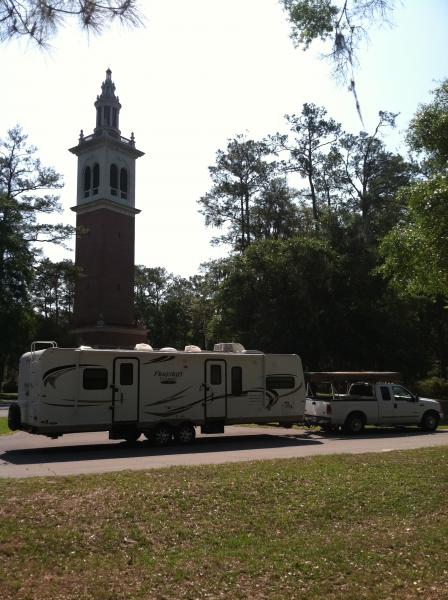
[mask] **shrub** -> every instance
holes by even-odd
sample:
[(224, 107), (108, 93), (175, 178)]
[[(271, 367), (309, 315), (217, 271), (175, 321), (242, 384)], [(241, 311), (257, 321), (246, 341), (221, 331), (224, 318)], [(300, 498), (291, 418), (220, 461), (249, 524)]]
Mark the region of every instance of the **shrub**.
[(448, 400), (448, 380), (438, 377), (433, 376), (423, 380), (418, 381), (415, 386), (417, 393), (422, 396), (436, 399), (441, 400)]

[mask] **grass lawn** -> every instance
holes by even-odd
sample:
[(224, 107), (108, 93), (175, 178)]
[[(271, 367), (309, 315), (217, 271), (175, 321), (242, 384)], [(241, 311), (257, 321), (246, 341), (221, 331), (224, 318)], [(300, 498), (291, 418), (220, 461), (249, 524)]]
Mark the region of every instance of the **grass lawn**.
[(0, 417), (0, 435), (4, 435), (14, 433), (9, 429), (8, 425), (8, 421), (7, 417)]
[(62, 478), (39, 478), (20, 480), (0, 480), (0, 585), (2, 599), (77, 600), (166, 599), (288, 599), (292, 598), (361, 600), (410, 599), (448, 599), (448, 447), (378, 454), (325, 457), (194, 467), (178, 467), (160, 470)]

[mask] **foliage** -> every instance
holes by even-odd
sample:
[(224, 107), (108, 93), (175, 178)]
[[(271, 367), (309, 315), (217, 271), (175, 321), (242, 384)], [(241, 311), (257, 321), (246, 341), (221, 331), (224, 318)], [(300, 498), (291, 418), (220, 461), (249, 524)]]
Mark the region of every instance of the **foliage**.
[(77, 19), (81, 27), (99, 33), (112, 21), (117, 19), (125, 25), (138, 26), (141, 22), (136, 0), (104, 0), (98, 1), (88, 0), (0, 0), (0, 41), (7, 41), (14, 38), (23, 37), (31, 39), (39, 45), (45, 46), (50, 38), (64, 25), (67, 19)]
[(229, 228), (221, 237), (215, 239), (215, 243), (229, 243), (236, 249), (242, 250), (251, 243), (253, 226), (251, 211), (257, 194), (265, 188), (270, 176), (275, 170), (275, 163), (267, 160), (271, 152), (269, 145), (264, 141), (247, 140), (243, 135), (237, 135), (234, 139), (229, 140), (226, 151), (218, 150), (216, 154), (216, 163), (209, 170), (213, 185), (212, 189), (198, 201), (202, 207), (200, 211), (205, 217), (206, 226), (221, 227), (225, 225)]
[(135, 310), (137, 320), (148, 329), (150, 343), (155, 347), (171, 346), (181, 348), (188, 344), (200, 345), (204, 337), (204, 324), (203, 316), (199, 323), (197, 306), (199, 298), (197, 289), (200, 285), (200, 278), (196, 277), (189, 280), (179, 277), (167, 272), (163, 267), (149, 268), (140, 265), (135, 268)]
[(60, 224), (49, 224), (43, 221), (41, 217), (60, 211), (58, 198), (48, 192), (62, 186), (60, 175), (51, 168), (43, 166), (36, 156), (36, 148), (28, 145), (26, 136), (18, 126), (8, 132), (6, 138), (0, 142), (0, 327), (2, 334), (0, 341), (0, 374), (8, 356), (16, 356), (22, 352), (33, 323), (33, 315), (30, 302), (30, 288), (34, 275), (34, 265), (40, 254), (41, 243), (51, 243), (62, 244), (74, 232), (72, 227)]
[(417, 393), (422, 396), (435, 399), (448, 401), (448, 380), (440, 377), (433, 376), (416, 382), (415, 387)]
[(311, 200), (314, 220), (318, 223), (319, 217), (318, 194), (319, 190), (318, 165), (324, 161), (323, 149), (335, 143), (340, 133), (340, 125), (326, 115), (326, 109), (312, 104), (304, 103), (301, 115), (285, 115), (291, 131), (291, 137), (277, 135), (272, 139), (279, 149), (287, 150), (289, 156), (284, 165), (286, 172), (296, 172), (302, 177), (306, 179), (309, 187), (309, 193)]
[(413, 149), (417, 150), (427, 158), (426, 164), (429, 168), (424, 179), (410, 186), (402, 188), (398, 197), (406, 200), (408, 208), (407, 214), (383, 240), (381, 251), (384, 256), (384, 263), (381, 269), (384, 275), (390, 278), (392, 284), (404, 295), (421, 295), (435, 298), (439, 295), (448, 298), (448, 243), (446, 235), (448, 224), (448, 148), (446, 138), (448, 131), (448, 83), (444, 82), (433, 94), (434, 98), (431, 104), (420, 107), (410, 124), (408, 139)]
[(417, 183), (400, 191), (399, 197), (408, 201), (408, 215), (383, 240), (381, 248), (384, 258), (384, 262), (380, 270), (390, 281), (400, 294), (406, 296), (427, 296), (435, 298), (439, 295), (448, 297), (448, 241), (446, 235), (448, 228), (448, 178), (439, 175), (427, 181)]
[(331, 49), (329, 53), (334, 65), (335, 74), (345, 81), (353, 82), (353, 67), (356, 61), (356, 53), (360, 42), (366, 38), (366, 31), (376, 20), (381, 24), (386, 23), (394, 5), (393, 0), (345, 0), (340, 2), (328, 0), (282, 0), (285, 9), (288, 14), (292, 29), (291, 36), (296, 46), (303, 46), (306, 51), (312, 42), (319, 39), (331, 43)]
[(420, 106), (410, 124), (407, 140), (412, 150), (422, 153), (426, 156), (426, 164), (434, 171), (440, 171), (446, 173), (448, 166), (448, 80), (444, 80), (433, 92), (434, 99), (431, 103)]

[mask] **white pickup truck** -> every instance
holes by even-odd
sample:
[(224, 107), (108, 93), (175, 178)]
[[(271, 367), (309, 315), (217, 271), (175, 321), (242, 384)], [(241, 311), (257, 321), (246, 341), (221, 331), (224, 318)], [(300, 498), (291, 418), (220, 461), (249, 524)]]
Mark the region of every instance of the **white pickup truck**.
[(413, 394), (399, 383), (400, 373), (356, 372), (307, 373), (308, 391), (305, 407), (304, 422), (309, 425), (320, 425), (324, 430), (335, 431), (342, 427), (345, 433), (354, 434), (361, 433), (365, 425), (394, 426), (419, 425), (424, 431), (434, 431), (443, 417), (441, 406), (437, 400), (421, 398)]

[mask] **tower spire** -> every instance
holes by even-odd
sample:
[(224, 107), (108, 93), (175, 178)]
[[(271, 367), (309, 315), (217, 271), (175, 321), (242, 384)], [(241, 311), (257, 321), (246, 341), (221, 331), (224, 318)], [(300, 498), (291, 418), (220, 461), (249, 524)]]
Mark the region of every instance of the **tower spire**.
[(96, 112), (96, 126), (94, 132), (96, 134), (102, 134), (105, 130), (112, 135), (118, 136), (120, 135), (119, 124), (119, 114), (121, 107), (118, 96), (115, 95), (115, 85), (111, 79), (112, 72), (109, 67), (106, 71), (106, 78), (101, 87), (102, 90), (101, 95), (97, 96), (95, 104)]

